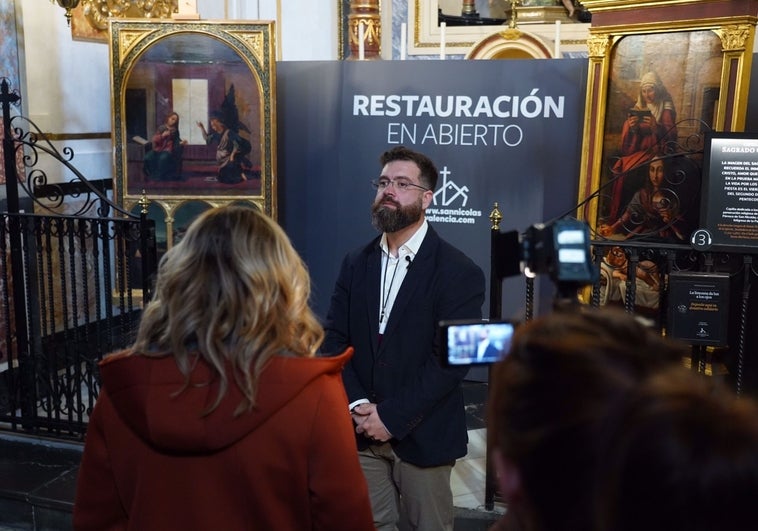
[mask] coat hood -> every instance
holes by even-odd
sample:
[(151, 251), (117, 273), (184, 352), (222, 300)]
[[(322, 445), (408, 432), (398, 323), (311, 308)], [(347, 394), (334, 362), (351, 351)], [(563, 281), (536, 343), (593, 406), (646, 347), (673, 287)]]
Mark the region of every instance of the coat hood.
[(339, 356), (310, 358), (277, 356), (273, 357), (261, 374), (254, 408), (235, 417), (234, 413), (244, 396), (234, 382), (234, 378), (230, 374), (228, 391), (216, 409), (203, 417), (202, 413), (216, 400), (218, 387), (207, 364), (200, 359), (190, 375), (190, 384), (184, 388), (185, 378), (179, 371), (172, 356), (153, 358), (125, 351), (107, 357), (100, 364), (104, 391), (125, 423), (145, 442), (159, 450), (188, 454), (212, 453), (233, 444), (255, 430), (319, 377), (340, 373), (354, 351), (350, 348)]

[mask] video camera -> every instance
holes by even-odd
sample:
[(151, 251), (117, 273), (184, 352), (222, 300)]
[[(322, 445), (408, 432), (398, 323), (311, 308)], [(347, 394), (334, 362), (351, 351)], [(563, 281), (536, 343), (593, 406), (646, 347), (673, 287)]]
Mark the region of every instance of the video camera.
[(522, 234), (515, 231), (496, 234), (492, 249), (494, 273), (500, 278), (518, 275), (522, 272), (527, 276), (532, 278), (539, 274), (548, 274), (561, 293), (565, 292), (564, 288), (575, 289), (582, 285), (595, 283), (598, 277), (598, 272), (591, 259), (589, 226), (584, 222), (572, 219), (560, 219), (548, 224), (534, 224)]
[[(494, 275), (500, 279), (521, 274), (533, 278), (540, 274), (548, 274), (558, 290), (556, 301), (576, 300), (577, 290), (582, 286), (597, 282), (598, 271), (591, 258), (589, 226), (584, 222), (572, 219), (560, 219), (551, 223), (532, 225), (522, 235), (517, 231), (493, 233), (492, 252), (492, 266)], [(457, 366), (490, 363), (503, 359), (510, 348), (510, 343), (516, 324), (511, 321), (470, 320), (466, 321), (439, 322), (439, 329), (443, 366)], [(497, 349), (489, 349), (489, 355), (480, 343), (485, 340)]]

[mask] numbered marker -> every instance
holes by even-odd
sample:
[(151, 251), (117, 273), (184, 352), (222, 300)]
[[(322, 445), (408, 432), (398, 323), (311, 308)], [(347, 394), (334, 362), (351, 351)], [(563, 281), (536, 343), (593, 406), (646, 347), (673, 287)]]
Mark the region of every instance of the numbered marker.
[(707, 229), (698, 229), (692, 233), (691, 238), (691, 246), (697, 250), (704, 251), (710, 248), (712, 244), (712, 237), (710, 233)]

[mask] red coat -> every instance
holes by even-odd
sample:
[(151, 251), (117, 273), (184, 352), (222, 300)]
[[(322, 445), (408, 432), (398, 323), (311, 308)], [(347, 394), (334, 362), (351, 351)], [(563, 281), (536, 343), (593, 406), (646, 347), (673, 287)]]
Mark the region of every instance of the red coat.
[(357, 531), (374, 529), (366, 484), (358, 461), (353, 427), (341, 378), (342, 368), (352, 354), (350, 350), (335, 358), (274, 357), (261, 376), (254, 411), (233, 417), (242, 395), (233, 383), (219, 407), (204, 418), (199, 414), (216, 396), (216, 384), (206, 385), (211, 373), (203, 362), (192, 371), (192, 385), (179, 394), (183, 380), (172, 357), (152, 358), (122, 352), (101, 362), (102, 389), (91, 417), (79, 473), (74, 511), (75, 530), (220, 530), (299, 530)]

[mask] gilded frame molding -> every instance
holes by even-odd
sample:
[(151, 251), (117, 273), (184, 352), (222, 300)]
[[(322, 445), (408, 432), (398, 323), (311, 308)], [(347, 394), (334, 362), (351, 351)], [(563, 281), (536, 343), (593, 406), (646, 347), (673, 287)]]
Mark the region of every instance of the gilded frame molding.
[[(235, 201), (253, 204), (274, 218), (277, 214), (276, 185), (276, 102), (274, 21), (187, 21), (128, 19), (111, 19), (109, 26), (109, 49), (110, 57), (114, 162), (114, 197), (125, 209), (137, 211), (146, 200), (151, 203), (151, 216), (165, 233), (166, 247), (170, 247), (177, 237), (176, 219), (192, 217), (186, 213)], [(199, 97), (203, 104), (198, 107), (197, 120), (211, 133), (209, 117), (233, 104), (233, 113), (238, 116), (238, 134), (246, 139), (251, 149), (241, 165), (245, 169), (236, 183), (230, 183), (223, 179), (217, 159), (219, 143), (207, 145), (196, 138), (180, 152), (181, 169), (171, 181), (157, 180), (144, 169), (144, 151), (134, 142), (140, 139), (134, 132), (134, 116), (138, 116), (146, 140), (150, 139), (167, 114), (175, 109), (176, 83), (203, 77)], [(190, 138), (197, 123), (180, 118), (179, 129), (182, 139)], [(143, 93), (138, 106), (127, 95)], [(198, 97), (194, 94), (188, 99), (190, 112)]]
[[(644, 41), (648, 35), (652, 38), (666, 34), (691, 34), (695, 32), (712, 32), (721, 42), (721, 70), (718, 79), (718, 98), (711, 128), (721, 131), (740, 131), (744, 129), (756, 22), (756, 16), (727, 17), (669, 22), (649, 22), (630, 25), (590, 28), (590, 35), (588, 40), (589, 62), (584, 125), (584, 137), (580, 170), (578, 203), (585, 203), (600, 187), (606, 161), (605, 139), (607, 120), (612, 109), (608, 108), (611, 75), (614, 65), (612, 61), (614, 52), (624, 38), (630, 37)], [(598, 224), (599, 210), (599, 201), (596, 197), (577, 213), (579, 217), (586, 220), (594, 227)], [(667, 4), (685, 4), (687, 0), (668, 0)], [(592, 9), (602, 9), (601, 2), (593, 2)]]

